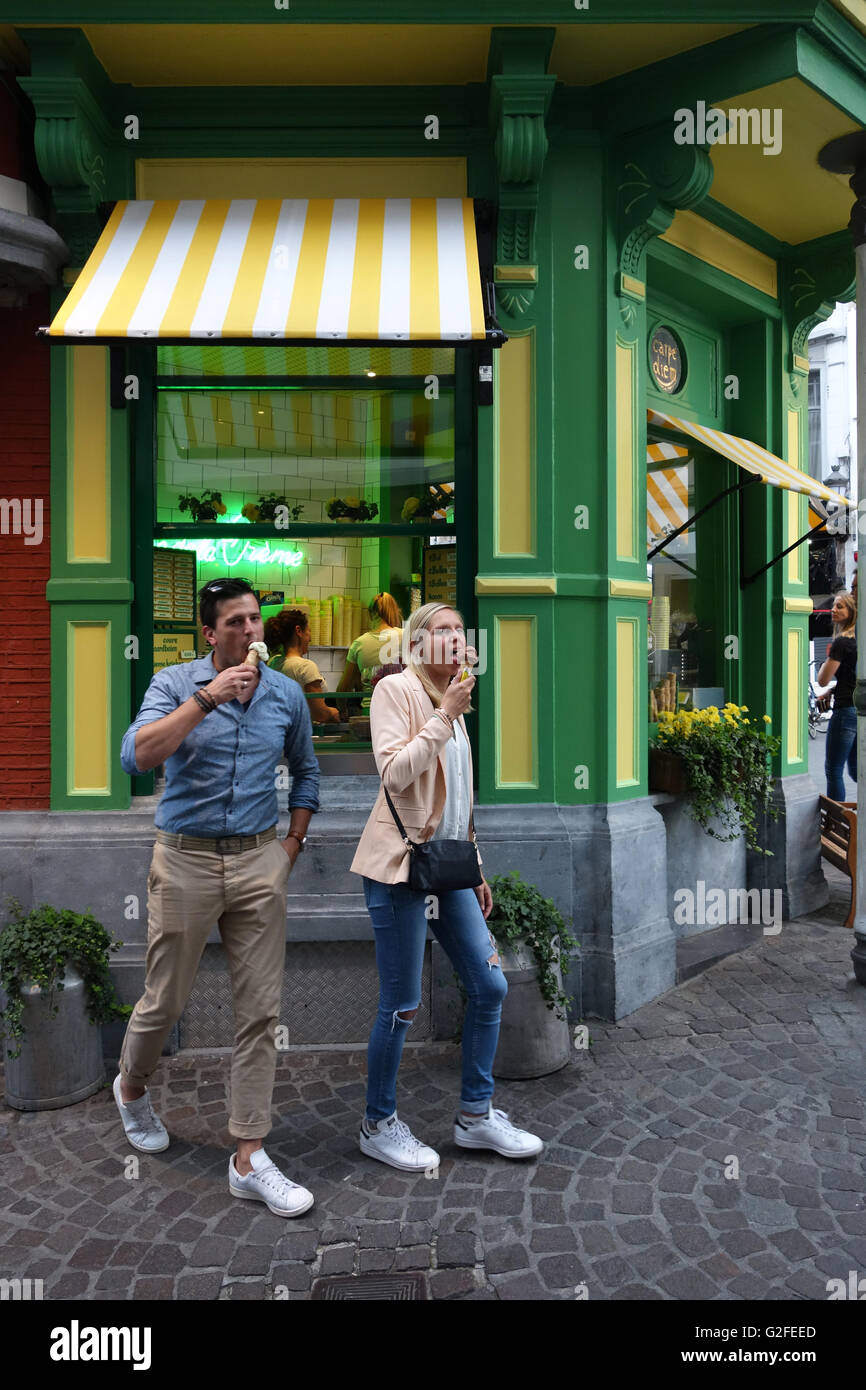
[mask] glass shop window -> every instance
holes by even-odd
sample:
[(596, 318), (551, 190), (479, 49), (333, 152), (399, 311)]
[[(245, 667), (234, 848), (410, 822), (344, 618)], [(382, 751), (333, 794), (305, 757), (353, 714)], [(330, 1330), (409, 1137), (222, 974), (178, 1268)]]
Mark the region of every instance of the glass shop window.
[(652, 599), (649, 606), (648, 651), (649, 719), (654, 723), (660, 711), (723, 705), (731, 697), (727, 687), (729, 663), (724, 660), (724, 598), (728, 576), (728, 519), (723, 500), (676, 536), (679, 527), (728, 485), (723, 466), (713, 466), (714, 455), (708, 458), (690, 456), (674, 461), (647, 462), (647, 553), (663, 546), (648, 562), (648, 576), (652, 582)]
[[(321, 699), (309, 697), (316, 744), (369, 746), (368, 713), (375, 668), (370, 666), (375, 643), (358, 641), (381, 626), (368, 607), (378, 593), (392, 594), (404, 626), (413, 610), (432, 597), (456, 603), (456, 558), (455, 365), (453, 349), (262, 348), (187, 346), (158, 349), (156, 390), (155, 549), (194, 553), (194, 588), (227, 573), (245, 579), (258, 594), (264, 619), (297, 608), (307, 615), (311, 641), (303, 659), (314, 663), (321, 677)], [(154, 628), (169, 661), (207, 650), (197, 619), (195, 638), (179, 620), (176, 577), (165, 559), (155, 563)], [(285, 655), (275, 649), (270, 664), (281, 663)]]

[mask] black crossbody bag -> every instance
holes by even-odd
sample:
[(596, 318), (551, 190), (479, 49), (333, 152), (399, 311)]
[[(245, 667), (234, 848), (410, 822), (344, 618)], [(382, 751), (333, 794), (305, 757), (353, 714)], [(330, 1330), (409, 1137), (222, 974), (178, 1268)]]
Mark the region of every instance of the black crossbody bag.
[(392, 802), (387, 789), (383, 786), (385, 796), (402, 838), (410, 852), (409, 887), (416, 891), (430, 894), (480, 886), (483, 880), (478, 862), (476, 847), (472, 840), (456, 840), (446, 839), (416, 842), (410, 840)]

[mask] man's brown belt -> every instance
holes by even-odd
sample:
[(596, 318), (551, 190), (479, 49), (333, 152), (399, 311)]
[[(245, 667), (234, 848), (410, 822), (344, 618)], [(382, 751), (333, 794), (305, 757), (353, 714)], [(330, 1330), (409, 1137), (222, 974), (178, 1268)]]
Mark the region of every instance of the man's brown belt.
[(277, 838), (276, 827), (275, 826), (254, 835), (239, 835), (214, 838), (203, 838), (181, 833), (172, 833), (157, 829), (156, 838), (159, 843), (181, 850), (197, 852), (209, 852), (223, 855), (240, 853), (257, 848)]

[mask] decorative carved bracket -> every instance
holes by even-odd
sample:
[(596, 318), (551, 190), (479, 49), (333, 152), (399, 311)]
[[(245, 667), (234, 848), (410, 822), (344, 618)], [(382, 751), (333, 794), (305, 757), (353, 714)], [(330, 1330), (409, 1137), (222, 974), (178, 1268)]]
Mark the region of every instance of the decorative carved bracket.
[(73, 265), (82, 266), (99, 236), (104, 220), (98, 209), (110, 195), (107, 190), (107, 166), (120, 137), (119, 123), (114, 121), (114, 89), (94, 57), (83, 34), (77, 30), (30, 30), (25, 35), (32, 56), (32, 75), (18, 79), (33, 103), (36, 115), (34, 146), (40, 172), (51, 189), (55, 224), (70, 250)]
[(533, 302), (537, 277), (535, 229), (539, 185), (548, 145), (545, 123), (556, 79), (545, 72), (554, 36), (553, 29), (520, 29), (494, 29), (492, 36), (488, 71), (490, 88), (490, 123), (494, 136), (494, 151), (499, 175), (497, 249), (494, 279), (498, 303), (509, 314), (524, 314)]
[(813, 328), (832, 313), (837, 302), (845, 302), (854, 299), (856, 287), (854, 250), (850, 233), (846, 230), (835, 237), (792, 249), (782, 267), (782, 298), (790, 335), (788, 370), (793, 394), (798, 396), (801, 384), (808, 374), (808, 337)]
[(621, 149), (619, 181), (617, 187), (617, 225), (619, 264), (617, 291), (623, 297), (641, 301), (645, 299), (645, 250), (652, 238), (661, 234), (671, 225), (676, 209), (696, 207), (708, 193), (713, 177), (713, 168), (708, 153), (700, 146), (677, 146), (671, 140), (668, 126), (644, 133)]

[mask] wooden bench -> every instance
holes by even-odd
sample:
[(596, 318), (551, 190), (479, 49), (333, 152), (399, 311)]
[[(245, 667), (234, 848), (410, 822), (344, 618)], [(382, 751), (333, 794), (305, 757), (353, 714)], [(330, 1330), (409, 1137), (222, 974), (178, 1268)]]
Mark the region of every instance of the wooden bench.
[(822, 856), (848, 876), (851, 880), (851, 901), (845, 927), (852, 928), (855, 914), (856, 886), (857, 802), (836, 802), (823, 795), (819, 795), (819, 804)]

